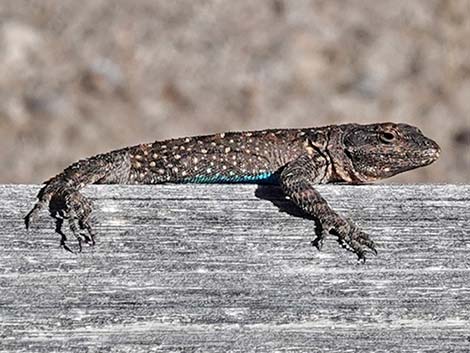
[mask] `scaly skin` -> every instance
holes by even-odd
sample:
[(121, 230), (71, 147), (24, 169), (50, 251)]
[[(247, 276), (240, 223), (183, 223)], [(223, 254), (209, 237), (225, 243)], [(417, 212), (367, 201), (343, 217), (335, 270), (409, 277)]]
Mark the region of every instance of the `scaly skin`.
[(337, 214), (314, 188), (315, 184), (342, 182), (355, 184), (368, 182), (389, 177), (408, 170), (428, 165), (438, 158), (441, 149), (436, 143), (422, 134), (417, 128), (405, 124), (380, 123), (368, 125), (348, 124), (313, 128), (268, 130), (244, 132), (229, 132), (212, 135), (181, 138), (138, 145), (102, 154), (74, 163), (61, 173), (47, 181), (38, 194), (38, 201), (25, 218), (27, 229), (37, 217), (40, 210), (48, 205), (52, 216), (57, 220), (56, 230), (62, 237), (61, 244), (68, 250), (65, 234), (61, 230), (62, 221), (66, 219), (81, 248), (82, 241), (94, 244), (95, 233), (90, 223), (91, 203), (78, 190), (89, 184), (150, 184), (173, 183), (239, 183), (278, 184), (289, 198), (306, 213), (316, 218), (321, 229), (313, 244), (321, 249), (324, 238), (330, 234), (337, 236), (340, 243), (364, 261), (366, 251), (377, 253), (373, 241), (353, 223)]

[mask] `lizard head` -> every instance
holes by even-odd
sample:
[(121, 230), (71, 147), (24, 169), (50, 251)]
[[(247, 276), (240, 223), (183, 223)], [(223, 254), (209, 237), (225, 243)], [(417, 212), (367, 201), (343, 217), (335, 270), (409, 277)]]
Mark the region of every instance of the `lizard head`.
[(418, 128), (406, 124), (386, 123), (377, 123), (379, 124), (359, 125), (350, 125), (344, 130), (343, 139), (343, 143), (345, 150), (345, 155), (349, 158), (356, 176), (361, 181), (371, 181), (379, 179), (387, 178), (402, 172), (431, 164), (438, 159), (440, 152), (440, 148), (437, 143), (423, 135), (423, 134)]

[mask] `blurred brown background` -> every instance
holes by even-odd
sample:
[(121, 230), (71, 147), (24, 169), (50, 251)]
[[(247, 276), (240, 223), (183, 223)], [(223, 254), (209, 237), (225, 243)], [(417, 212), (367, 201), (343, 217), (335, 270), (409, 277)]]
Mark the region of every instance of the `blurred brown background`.
[(444, 148), (441, 159), (431, 166), (393, 178), (400, 182), (470, 182), (470, 1), (464, 0), (314, 0), (205, 0), (170, 1), (166, 0), (80, 0), (0, 0), (0, 183), (38, 183), (58, 172), (75, 160), (112, 149), (158, 139), (231, 130), (311, 126), (349, 122), (397, 121), (417, 125)]

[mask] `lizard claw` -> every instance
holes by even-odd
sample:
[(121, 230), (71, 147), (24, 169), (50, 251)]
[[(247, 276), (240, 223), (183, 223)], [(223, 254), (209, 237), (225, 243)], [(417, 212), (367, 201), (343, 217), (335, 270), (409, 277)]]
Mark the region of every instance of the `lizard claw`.
[(365, 251), (361, 251), (356, 253), (358, 257), (358, 262), (362, 262), (364, 264), (366, 262)]
[(323, 247), (324, 241), (324, 237), (322, 236), (318, 236), (313, 240), (311, 242), (312, 246), (316, 247), (319, 251), (321, 251)]
[(37, 202), (28, 214), (24, 217), (24, 221), (26, 229), (29, 230), (31, 225), (37, 218), (39, 213), (44, 206), (44, 203), (40, 201), (38, 202)]
[(370, 245), (372, 246), (368, 246), (368, 249), (366, 249), (366, 252), (372, 253), (375, 256), (379, 255), (378, 254), (377, 250), (375, 249), (374, 245)]

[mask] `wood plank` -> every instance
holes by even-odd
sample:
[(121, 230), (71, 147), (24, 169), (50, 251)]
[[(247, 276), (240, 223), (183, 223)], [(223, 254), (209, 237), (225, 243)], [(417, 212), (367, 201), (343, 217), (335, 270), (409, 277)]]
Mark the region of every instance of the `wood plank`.
[(298, 213), (276, 188), (234, 185), (91, 186), (84, 191), (95, 203), (95, 224), (99, 234), (95, 248), (86, 247), (78, 256), (59, 249), (59, 238), (53, 231), (54, 224), (45, 211), (31, 231), (25, 232), (22, 218), (32, 205), (38, 185), (0, 185), (0, 352), (119, 352), (357, 352), (469, 352), (470, 345), (470, 185), (329, 185), (318, 188), (335, 209), (352, 218), (378, 242), (379, 255), (362, 264), (330, 238), (321, 253), (310, 246), (314, 231), (313, 221), (292, 215)]

